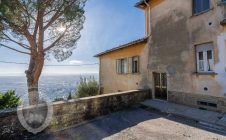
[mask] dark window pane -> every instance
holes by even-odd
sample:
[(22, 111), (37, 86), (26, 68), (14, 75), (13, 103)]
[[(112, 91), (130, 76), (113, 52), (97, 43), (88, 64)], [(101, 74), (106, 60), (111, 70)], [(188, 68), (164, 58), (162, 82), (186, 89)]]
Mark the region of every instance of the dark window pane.
[(166, 88), (167, 84), (167, 75), (164, 73), (162, 73), (161, 78), (162, 82), (162, 86), (165, 86)]
[(202, 8), (201, 1), (203, 0), (194, 0), (194, 13), (196, 14), (201, 12), (201, 6)]
[(197, 14), (207, 10), (210, 9), (210, 1), (208, 0), (193, 0), (193, 4), (194, 8), (193, 6), (194, 12), (194, 14)]
[(154, 76), (155, 86), (160, 86), (160, 73), (154, 73)]
[(206, 11), (206, 10), (210, 9), (210, 1), (208, 0), (202, 0), (203, 2), (202, 6), (203, 5), (202, 11)]
[(199, 60), (204, 60), (203, 57), (204, 59), (203, 55), (203, 52), (199, 52)]
[(124, 59), (121, 59), (121, 73), (124, 73)]
[(212, 59), (212, 50), (208, 50), (210, 51), (207, 51), (207, 57), (208, 61), (210, 59)]
[(138, 67), (139, 63), (138, 60), (140, 59), (137, 57), (133, 57), (132, 60), (132, 73), (138, 73), (139, 71), (139, 65)]
[(120, 60), (117, 60), (116, 64), (117, 63), (116, 65), (117, 69), (117, 73), (121, 73), (121, 65)]
[(134, 63), (134, 73), (137, 73), (138, 71), (138, 62), (136, 60)]

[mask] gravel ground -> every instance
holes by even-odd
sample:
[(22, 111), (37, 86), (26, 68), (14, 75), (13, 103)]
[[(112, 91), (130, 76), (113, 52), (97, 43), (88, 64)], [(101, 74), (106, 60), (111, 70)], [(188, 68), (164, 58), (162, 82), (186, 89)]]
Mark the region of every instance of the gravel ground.
[(226, 140), (226, 132), (222, 132), (208, 128), (191, 120), (167, 114), (161, 113), (157, 111), (152, 110), (148, 110), (134, 107), (125, 111), (117, 112), (82, 125), (61, 131), (48, 134), (41, 134), (34, 137), (31, 139), (35, 139), (62, 140), (97, 140), (101, 139), (108, 140), (161, 140)]

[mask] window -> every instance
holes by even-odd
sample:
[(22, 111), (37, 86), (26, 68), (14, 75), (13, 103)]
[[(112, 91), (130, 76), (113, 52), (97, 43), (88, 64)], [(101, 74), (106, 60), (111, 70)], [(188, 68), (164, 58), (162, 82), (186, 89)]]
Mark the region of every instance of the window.
[(134, 56), (133, 58), (132, 56), (132, 73), (139, 73), (139, 57), (138, 56)]
[(125, 59), (118, 59), (117, 62), (116, 66), (117, 68), (117, 73), (121, 74), (125, 74), (128, 73), (128, 62), (127, 58), (123, 58)]
[(197, 72), (213, 72), (214, 70), (214, 62), (213, 51), (213, 47), (212, 43), (206, 43), (208, 44), (197, 45), (196, 47), (197, 57), (196, 55), (197, 59)]
[(193, 0), (193, 13), (195, 14), (199, 14), (210, 9), (210, 0)]

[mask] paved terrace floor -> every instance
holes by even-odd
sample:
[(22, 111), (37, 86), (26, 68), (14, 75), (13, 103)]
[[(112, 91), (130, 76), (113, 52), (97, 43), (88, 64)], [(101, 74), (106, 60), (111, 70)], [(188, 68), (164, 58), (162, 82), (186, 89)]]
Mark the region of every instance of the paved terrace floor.
[(33, 139), (44, 140), (42, 139), (55, 140), (97, 140), (101, 139), (110, 140), (156, 140), (154, 139), (163, 140), (210, 140), (226, 140), (226, 133), (211, 129), (201, 125), (191, 120), (185, 119), (180, 117), (167, 114), (161, 113), (157, 111), (133, 107), (133, 108), (123, 111), (111, 114), (107, 116), (102, 117), (81, 125), (77, 126), (64, 130), (47, 134), (40, 134), (32, 138)]

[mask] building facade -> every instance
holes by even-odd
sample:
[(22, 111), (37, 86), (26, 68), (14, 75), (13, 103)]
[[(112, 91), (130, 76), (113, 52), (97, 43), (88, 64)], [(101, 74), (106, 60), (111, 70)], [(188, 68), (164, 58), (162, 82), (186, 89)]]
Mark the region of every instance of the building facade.
[(146, 77), (147, 70), (148, 50), (147, 43), (148, 39), (147, 37), (145, 38), (139, 39), (124, 45), (106, 51), (95, 56), (99, 57), (100, 65), (99, 79), (100, 83), (100, 90), (102, 94), (118, 92), (131, 90), (138, 89), (143, 89), (146, 84), (146, 81), (142, 81), (142, 74), (144, 78), (145, 77)]
[[(118, 64), (117, 59), (127, 55), (118, 55), (124, 51), (122, 50), (113, 50), (97, 56), (100, 58), (100, 83), (104, 93), (144, 88), (150, 88), (153, 94), (153, 98), (164, 100), (210, 110), (226, 112), (226, 21), (226, 1), (224, 0), (142, 0), (136, 4), (136, 7), (142, 9), (145, 14), (145, 21), (146, 29), (145, 33), (148, 39), (143, 49), (148, 54), (139, 53), (139, 56), (147, 61), (139, 61), (139, 65), (143, 65), (140, 72), (137, 76), (139, 80), (134, 80), (135, 75), (129, 73), (125, 75), (121, 75), (117, 72)], [(114, 61), (115, 65), (109, 65), (107, 69), (104, 62), (108, 60)], [(125, 52), (132, 52), (135, 50), (130, 45)], [(106, 69), (116, 70), (115, 76), (114, 74)], [(132, 83), (136, 83), (137, 86), (128, 86)], [(115, 57), (108, 58), (114, 53), (115, 53)], [(107, 82), (112, 84), (105, 85), (106, 80)], [(119, 86), (126, 87), (128, 88), (122, 88)]]

